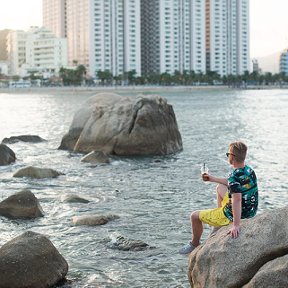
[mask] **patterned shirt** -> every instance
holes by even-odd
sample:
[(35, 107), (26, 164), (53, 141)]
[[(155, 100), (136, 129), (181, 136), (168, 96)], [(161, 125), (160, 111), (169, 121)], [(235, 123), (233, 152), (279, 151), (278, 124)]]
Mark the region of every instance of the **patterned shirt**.
[(233, 193), (242, 193), (242, 208), (241, 219), (250, 218), (256, 215), (257, 210), (258, 206), (258, 193), (257, 178), (255, 173), (253, 169), (247, 165), (243, 168), (237, 168), (229, 175), (228, 180), (228, 184), (229, 202), (224, 208), (224, 213), (227, 218), (232, 222), (233, 220), (233, 216), (231, 199)]

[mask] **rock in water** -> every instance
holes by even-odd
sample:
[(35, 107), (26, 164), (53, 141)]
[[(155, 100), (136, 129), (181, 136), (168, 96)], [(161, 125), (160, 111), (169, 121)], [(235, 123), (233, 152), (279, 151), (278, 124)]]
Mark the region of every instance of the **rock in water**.
[(63, 257), (57, 250), (50, 240), (44, 236), (40, 234), (28, 231), (3, 245), (0, 249), (0, 288), (5, 288), (9, 287), (17, 288), (21, 288), (25, 287), (34, 288), (54, 287), (58, 282), (64, 279), (68, 271), (68, 265), (66, 261)]
[(125, 237), (117, 233), (113, 233), (111, 237), (111, 242), (108, 243), (109, 247), (111, 248), (120, 250), (125, 251), (140, 251), (152, 248), (154, 248), (155, 247), (151, 247), (146, 243), (141, 240), (129, 239), (123, 238)]
[(125, 97), (110, 93), (100, 93), (88, 99), (76, 113), (73, 120), (68, 133), (63, 137), (59, 149), (64, 149), (87, 153), (94, 151), (101, 151), (108, 154), (123, 155), (164, 155), (174, 153), (182, 150), (182, 140), (172, 106), (167, 103), (166, 99), (156, 95), (147, 96), (139, 95), (136, 97)]
[(26, 218), (30, 219), (44, 216), (43, 210), (38, 200), (33, 193), (29, 190), (24, 190), (12, 196), (11, 196), (4, 200), (0, 203), (0, 215), (13, 219)]
[(47, 141), (39, 136), (35, 135), (20, 135), (18, 136), (13, 136), (9, 138), (4, 138), (2, 141), (3, 144), (11, 144), (16, 143), (20, 141), (22, 142), (37, 143)]
[(100, 151), (93, 151), (83, 157), (81, 160), (81, 162), (87, 162), (93, 164), (108, 164), (110, 162), (109, 158), (107, 154)]
[(48, 168), (41, 168), (30, 166), (20, 169), (14, 173), (13, 177), (27, 177), (39, 179), (44, 178), (54, 178), (64, 174), (55, 170)]
[(77, 226), (80, 225), (95, 226), (107, 224), (110, 220), (111, 221), (115, 219), (119, 219), (119, 216), (115, 215), (86, 215), (84, 216), (76, 216), (72, 218), (72, 220), (73, 224)]
[(66, 194), (61, 197), (61, 201), (63, 202), (72, 203), (89, 203), (90, 201), (77, 195), (73, 194)]
[(0, 144), (0, 166), (9, 165), (11, 163), (15, 162), (16, 158), (15, 154), (9, 147), (4, 144)]

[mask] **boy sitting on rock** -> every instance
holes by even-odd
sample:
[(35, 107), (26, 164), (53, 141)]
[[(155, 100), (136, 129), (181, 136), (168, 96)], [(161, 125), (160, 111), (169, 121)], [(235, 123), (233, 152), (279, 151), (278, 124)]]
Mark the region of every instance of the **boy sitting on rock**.
[(257, 178), (253, 169), (245, 164), (245, 160), (247, 151), (247, 146), (241, 141), (230, 143), (228, 152), (226, 154), (229, 163), (234, 169), (228, 178), (219, 178), (206, 173), (202, 175), (203, 181), (208, 181), (218, 183), (216, 190), (217, 192), (217, 208), (205, 210), (195, 211), (191, 214), (192, 234), (192, 239), (186, 246), (182, 247), (179, 251), (180, 254), (187, 254), (192, 252), (200, 243), (200, 239), (203, 232), (203, 223), (209, 224), (210, 226), (219, 227), (228, 225), (232, 223), (229, 233), (233, 238), (237, 238), (240, 232), (240, 219), (250, 218), (256, 215), (258, 204), (258, 193)]

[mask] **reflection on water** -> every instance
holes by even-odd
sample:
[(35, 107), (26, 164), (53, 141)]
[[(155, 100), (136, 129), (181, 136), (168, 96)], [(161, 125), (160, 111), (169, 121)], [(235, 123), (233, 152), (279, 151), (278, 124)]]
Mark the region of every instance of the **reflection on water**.
[[(18, 160), (15, 164), (5, 167), (0, 167), (0, 201), (24, 188), (29, 188), (39, 200), (45, 212), (45, 217), (32, 221), (11, 221), (0, 217), (0, 245), (29, 229), (47, 235), (69, 263), (68, 279), (72, 279), (75, 287), (188, 287), (187, 274), (187, 258), (177, 254), (177, 250), (190, 238), (189, 214), (195, 209), (211, 208), (215, 203), (214, 185), (210, 183), (206, 185), (200, 180), (200, 167), (203, 162), (208, 164), (210, 172), (219, 176), (225, 176), (229, 170), (225, 154), (229, 142), (238, 139), (245, 141), (249, 147), (247, 160), (255, 169), (259, 180), (260, 194), (260, 213), (267, 209), (273, 209), (284, 206), (287, 201), (287, 151), (288, 135), (285, 124), (285, 117), (288, 111), (288, 97), (285, 90), (253, 91), (193, 91), (162, 93), (173, 106), (183, 140), (184, 151), (178, 154), (164, 157), (152, 157), (128, 158), (114, 157), (111, 165), (103, 166), (93, 166), (80, 162), (81, 155), (57, 150), (63, 135), (67, 132), (74, 113), (88, 96), (72, 94), (58, 95), (0, 94), (0, 138), (23, 134), (36, 134), (49, 141), (37, 144), (17, 143), (9, 146), (16, 152)], [(115, 232), (132, 239), (139, 239), (157, 248), (149, 251), (129, 252), (110, 249), (105, 240)], [(57, 179), (31, 180), (12, 177), (13, 172), (27, 165), (53, 168), (66, 174)], [(71, 220), (74, 215), (111, 213), (119, 215), (121, 218), (99, 227), (89, 227), (73, 226)], [(70, 204), (61, 202), (61, 196), (68, 193), (75, 194), (90, 200), (89, 204), (77, 203)], [(205, 227), (204, 236), (208, 235), (210, 227)]]

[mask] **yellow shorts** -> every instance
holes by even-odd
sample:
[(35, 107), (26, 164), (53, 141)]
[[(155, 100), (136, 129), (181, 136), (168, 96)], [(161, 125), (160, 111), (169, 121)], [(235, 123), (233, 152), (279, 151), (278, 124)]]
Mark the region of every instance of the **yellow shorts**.
[(228, 202), (229, 204), (229, 201), (228, 192), (227, 192), (221, 203), (222, 207), (218, 208), (203, 210), (202, 209), (199, 213), (199, 218), (201, 221), (202, 222), (212, 226), (225, 226), (230, 224), (231, 222), (224, 214), (223, 209)]

